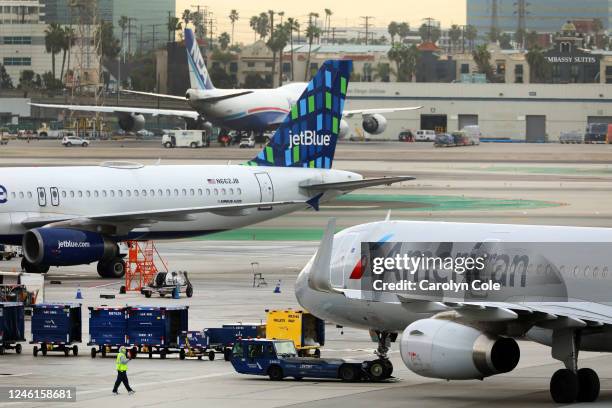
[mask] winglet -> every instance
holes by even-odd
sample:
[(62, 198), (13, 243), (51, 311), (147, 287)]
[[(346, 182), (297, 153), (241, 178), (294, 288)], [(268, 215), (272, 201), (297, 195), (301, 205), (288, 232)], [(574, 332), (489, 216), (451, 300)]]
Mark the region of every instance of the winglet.
[(319, 193), (307, 201), (307, 204), (311, 207), (316, 211), (319, 211), (320, 207), (320, 200), (323, 195), (323, 193)]
[(329, 220), (318, 250), (310, 269), (308, 277), (308, 284), (311, 289), (318, 291), (332, 293), (343, 293), (343, 292), (332, 287), (330, 282), (331, 264), (334, 237), (336, 226), (336, 219), (334, 218), (329, 219)]

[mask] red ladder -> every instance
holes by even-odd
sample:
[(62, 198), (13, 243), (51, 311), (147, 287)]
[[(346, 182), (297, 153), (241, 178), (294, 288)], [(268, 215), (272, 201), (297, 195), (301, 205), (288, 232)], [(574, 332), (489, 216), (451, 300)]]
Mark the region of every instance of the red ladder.
[(127, 291), (139, 291), (144, 287), (152, 283), (159, 270), (155, 262), (156, 257), (161, 262), (162, 270), (168, 272), (167, 264), (160, 255), (152, 241), (138, 242), (140, 241), (126, 241), (129, 248), (128, 253), (128, 258), (126, 262), (126, 271), (125, 275), (126, 281), (125, 286)]

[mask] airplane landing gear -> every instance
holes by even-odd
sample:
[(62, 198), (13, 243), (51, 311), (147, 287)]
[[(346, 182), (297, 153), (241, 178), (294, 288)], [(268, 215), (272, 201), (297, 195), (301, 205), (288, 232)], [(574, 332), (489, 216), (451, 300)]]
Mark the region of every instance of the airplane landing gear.
[(562, 361), (566, 367), (555, 372), (550, 381), (550, 393), (553, 400), (557, 403), (592, 402), (596, 401), (600, 392), (600, 381), (596, 372), (589, 368), (578, 369), (577, 363), (580, 341), (579, 333), (572, 329), (561, 329), (553, 331), (552, 357), (556, 359)]
[(28, 273), (40, 273), (44, 274), (48, 272), (50, 268), (49, 266), (45, 265), (35, 265), (27, 261), (25, 257), (23, 257), (21, 263), (21, 268)]
[(383, 380), (391, 377), (393, 370), (393, 366), (391, 362), (388, 358), (388, 352), (390, 348), (391, 338), (396, 336), (396, 334), (382, 331), (371, 331), (370, 333), (373, 339), (377, 339), (378, 345), (377, 349), (374, 353), (378, 356), (377, 360), (370, 362), (368, 369), (370, 376), (375, 380)]

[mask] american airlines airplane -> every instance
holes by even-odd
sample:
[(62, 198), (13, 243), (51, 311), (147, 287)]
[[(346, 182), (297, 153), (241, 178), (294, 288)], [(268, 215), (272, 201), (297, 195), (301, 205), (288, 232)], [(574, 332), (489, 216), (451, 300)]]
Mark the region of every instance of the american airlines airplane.
[(266, 147), (253, 159), (241, 165), (161, 165), (145, 166), (131, 163), (111, 162), (89, 167), (0, 168), (0, 243), (22, 245), (24, 254), (22, 266), (28, 272), (47, 272), (50, 266), (80, 265), (97, 262), (98, 273), (103, 277), (121, 277), (124, 273), (124, 264), (119, 254), (117, 242), (132, 239), (142, 240), (180, 238), (239, 228), (309, 207), (318, 210), (319, 204), (356, 189), (408, 180), (412, 177), (392, 177), (364, 180), (360, 174), (332, 169), (332, 165), (352, 63), (348, 61), (326, 61), (308, 85)]
[[(172, 95), (133, 91), (123, 91), (131, 93), (179, 100), (187, 102), (193, 110), (158, 109), (131, 107), (44, 104), (32, 104), (33, 106), (80, 111), (111, 113), (118, 115), (119, 125), (124, 131), (138, 131), (144, 128), (145, 124), (144, 114), (173, 116), (183, 118), (195, 127), (210, 130), (214, 126), (225, 129), (260, 133), (278, 128), (306, 87), (308, 83), (290, 83), (274, 89), (218, 89), (214, 87), (192, 29), (185, 29), (185, 41), (191, 88), (187, 90), (185, 97)], [(343, 111), (343, 117), (362, 116), (362, 126), (367, 133), (375, 135), (383, 133), (388, 125), (383, 113), (415, 110), (421, 108), (405, 107), (403, 108), (386, 108)], [(345, 119), (341, 118), (339, 124), (339, 136), (342, 140), (349, 130), (349, 126)]]
[[(320, 318), (342, 325), (367, 329), (378, 342), (378, 359), (369, 366), (370, 373), (381, 378), (390, 377), (393, 368), (387, 357), (390, 343), (398, 338), (401, 358), (409, 369), (422, 376), (450, 380), (480, 379), (513, 370), (519, 362), (520, 350), (514, 338), (526, 338), (551, 347), (551, 356), (566, 366), (554, 373), (550, 382), (550, 394), (557, 403), (592, 402), (598, 398), (600, 389), (599, 376), (591, 369), (578, 367), (578, 351), (612, 352), (612, 307), (610, 303), (612, 280), (609, 250), (612, 240), (612, 229), (571, 227), (400, 221), (389, 221), (354, 226), (334, 235), (335, 221), (331, 219), (317, 252), (300, 273), (296, 283), (296, 296), (302, 306)], [(395, 261), (405, 255), (415, 261), (449, 257), (456, 262), (467, 254), (484, 260), (484, 267), (477, 272), (473, 268), (462, 277), (446, 273), (438, 267), (417, 267), (414, 274), (401, 274)], [(398, 282), (415, 282), (411, 290), (380, 286)], [(377, 270), (389, 257), (389, 276)]]

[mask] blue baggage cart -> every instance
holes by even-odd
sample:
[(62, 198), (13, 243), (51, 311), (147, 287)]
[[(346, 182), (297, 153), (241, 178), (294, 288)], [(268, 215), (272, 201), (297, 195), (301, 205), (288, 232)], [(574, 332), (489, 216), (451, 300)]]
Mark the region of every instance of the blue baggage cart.
[(127, 307), (89, 307), (89, 330), (90, 340), (87, 346), (93, 346), (91, 349), (91, 357), (94, 359), (99, 352), (103, 358), (109, 353), (118, 353), (119, 348), (123, 346), (128, 346), (127, 337)]
[(0, 302), (0, 354), (4, 354), (5, 350), (14, 350), (19, 355), (22, 350), (22, 346), (18, 343), (25, 341), (24, 326), (24, 307), (23, 303), (15, 302)]
[(40, 351), (44, 357), (49, 352), (63, 352), (67, 357), (71, 350), (74, 356), (78, 356), (78, 346), (74, 343), (81, 343), (82, 339), (82, 331), (81, 308), (81, 304), (39, 304), (33, 305), (32, 312), (31, 329), (32, 333), (33, 355), (36, 357)]
[(178, 343), (181, 332), (188, 331), (188, 306), (164, 307), (140, 306), (127, 307), (127, 341), (132, 347), (132, 356), (134, 357), (139, 353), (148, 353), (149, 359), (156, 353), (163, 359), (169, 354), (180, 352)]
[(205, 335), (209, 338), (210, 347), (216, 351), (224, 354), (225, 361), (231, 361), (231, 351), (234, 344), (238, 339), (261, 338), (266, 338), (266, 325), (225, 324), (220, 328), (207, 328), (203, 330)]
[(206, 355), (210, 361), (214, 360), (216, 355), (215, 350), (210, 348), (209, 337), (205, 335), (203, 331), (183, 331), (179, 337), (178, 341), (179, 349), (179, 358), (182, 360), (189, 357), (196, 357), (200, 360)]

